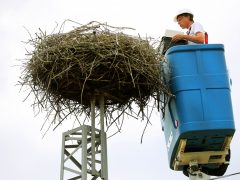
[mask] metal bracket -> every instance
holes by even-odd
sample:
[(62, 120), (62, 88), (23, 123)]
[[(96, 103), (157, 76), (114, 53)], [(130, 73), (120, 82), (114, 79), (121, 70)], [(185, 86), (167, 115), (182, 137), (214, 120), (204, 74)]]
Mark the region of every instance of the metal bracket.
[(228, 150), (229, 150), (232, 137), (226, 137), (224, 143), (223, 147), (221, 151), (210, 151), (192, 152), (185, 152), (185, 148), (187, 143), (187, 139), (181, 139), (179, 144), (177, 152), (175, 158), (173, 162), (173, 166), (174, 170), (180, 170), (180, 166), (187, 165), (192, 161), (195, 160), (199, 163), (197, 164), (202, 164), (221, 163), (219, 164), (225, 163), (229, 163), (225, 161), (225, 156), (228, 155)]
[(189, 180), (210, 180), (210, 176), (202, 172), (201, 173), (201, 169), (199, 169), (198, 163), (195, 159), (194, 161), (190, 161), (189, 163), (189, 167), (188, 171), (189, 175)]
[(201, 173), (201, 169), (199, 169), (198, 163), (195, 159), (194, 161), (190, 161), (189, 163), (189, 167), (188, 171), (189, 175), (189, 180), (210, 180), (210, 176), (202, 172)]

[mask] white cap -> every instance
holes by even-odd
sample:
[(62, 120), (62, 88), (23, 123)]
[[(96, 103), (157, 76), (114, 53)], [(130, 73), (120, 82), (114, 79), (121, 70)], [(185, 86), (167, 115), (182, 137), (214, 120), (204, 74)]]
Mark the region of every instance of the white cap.
[(188, 9), (183, 9), (179, 11), (176, 13), (176, 14), (174, 18), (174, 22), (177, 22), (177, 17), (182, 14), (187, 13), (192, 14), (193, 15), (192, 11)]

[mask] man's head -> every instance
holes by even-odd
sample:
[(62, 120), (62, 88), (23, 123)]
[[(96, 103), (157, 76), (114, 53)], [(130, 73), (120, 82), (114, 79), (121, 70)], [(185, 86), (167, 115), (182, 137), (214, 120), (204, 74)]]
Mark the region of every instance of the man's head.
[(186, 9), (179, 11), (175, 17), (174, 16), (174, 21), (177, 22), (178, 22), (179, 26), (184, 29), (189, 28), (194, 21), (193, 18), (193, 14), (190, 10)]

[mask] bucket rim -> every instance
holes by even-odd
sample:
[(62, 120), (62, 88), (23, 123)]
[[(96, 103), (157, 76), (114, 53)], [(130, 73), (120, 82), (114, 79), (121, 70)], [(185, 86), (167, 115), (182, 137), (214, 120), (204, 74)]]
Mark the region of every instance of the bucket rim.
[(224, 50), (224, 45), (222, 44), (195, 44), (197, 45), (193, 44), (195, 45), (182, 45), (174, 46), (170, 48), (166, 51), (166, 55), (176, 52), (183, 51), (191, 51), (206, 50), (210, 50), (217, 49), (225, 51)]

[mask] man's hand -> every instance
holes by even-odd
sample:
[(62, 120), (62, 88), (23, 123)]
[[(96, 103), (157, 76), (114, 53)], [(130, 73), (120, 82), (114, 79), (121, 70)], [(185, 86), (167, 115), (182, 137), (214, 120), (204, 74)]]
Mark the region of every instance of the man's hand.
[(177, 42), (181, 40), (184, 40), (185, 39), (185, 35), (179, 34), (175, 35), (172, 39), (172, 42)]
[(178, 34), (176, 35), (172, 38), (172, 42), (176, 42), (182, 40), (190, 41), (198, 44), (204, 44), (205, 39), (204, 38), (204, 34), (201, 32), (199, 32), (195, 34), (195, 36), (186, 35), (182, 34)]

